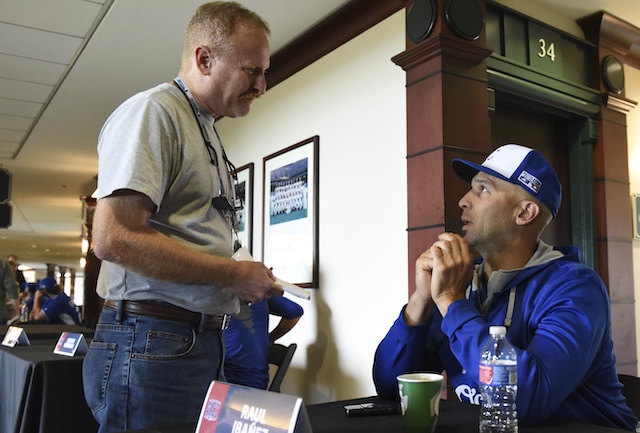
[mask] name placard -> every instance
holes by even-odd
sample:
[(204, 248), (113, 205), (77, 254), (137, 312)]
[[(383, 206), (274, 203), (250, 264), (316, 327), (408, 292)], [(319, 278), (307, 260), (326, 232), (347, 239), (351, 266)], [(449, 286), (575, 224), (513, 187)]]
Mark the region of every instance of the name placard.
[(30, 342), (23, 328), (18, 327), (14, 326), (10, 326), (8, 329), (2, 342), (2, 345), (10, 347), (14, 347), (17, 345), (29, 346)]
[(54, 348), (53, 353), (72, 357), (76, 354), (83, 354), (87, 352), (88, 348), (85, 340), (83, 334), (77, 333), (62, 332), (60, 337)]
[(195, 433), (213, 433), (217, 431), (222, 431), (236, 433), (248, 432), (257, 433), (311, 433), (311, 427), (301, 398), (293, 396), (240, 386), (223, 382), (213, 381), (210, 386), (203, 404)]

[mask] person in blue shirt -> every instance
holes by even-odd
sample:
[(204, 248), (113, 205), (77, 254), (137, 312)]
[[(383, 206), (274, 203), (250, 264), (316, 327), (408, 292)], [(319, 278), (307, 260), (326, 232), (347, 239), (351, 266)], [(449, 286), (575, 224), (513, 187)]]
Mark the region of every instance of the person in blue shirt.
[[(270, 344), (290, 331), (297, 323), (304, 312), (302, 307), (285, 297), (277, 296), (272, 297), (250, 305), (243, 305), (237, 315), (232, 316), (228, 328), (224, 331), (225, 343), (225, 350), (224, 373), (227, 382), (262, 389), (267, 389), (269, 381), (268, 350)], [(269, 333), (269, 321), (270, 316), (281, 317), (278, 323)]]
[(66, 293), (62, 292), (61, 288), (53, 277), (46, 277), (41, 280), (38, 287), (34, 295), (33, 309), (30, 315), (30, 320), (38, 322), (42, 322), (54, 324), (81, 324), (80, 318), (75, 304)]
[[(34, 294), (38, 287), (38, 283), (27, 283), (27, 286), (25, 290), (22, 294), (22, 302), (20, 302), (25, 304), (27, 308), (29, 313), (33, 310)], [(40, 299), (43, 301), (46, 299), (42, 298)]]
[[(460, 199), (464, 237), (454, 233), (445, 233), (416, 260), (416, 289), (376, 351), (373, 369), (374, 384), (380, 397), (397, 400), (397, 375), (414, 371), (445, 371), (457, 398), (462, 402), (479, 404), (481, 400), (479, 384), (479, 361), (481, 350), (489, 336), (489, 327), (495, 324), (508, 327), (507, 338), (515, 348), (518, 356), (518, 390), (516, 403), (519, 421), (523, 426), (558, 419), (594, 424), (634, 431), (638, 421), (627, 404), (617, 374), (611, 332), (609, 299), (606, 287), (597, 273), (580, 262), (577, 247), (551, 247), (539, 239), (541, 233), (558, 211), (561, 201), (561, 185), (554, 170), (538, 151), (522, 146), (510, 144), (496, 149), (481, 165), (460, 159), (453, 160), (453, 170), (464, 180), (470, 182), (472, 188)], [(481, 256), (474, 266), (472, 249)]]

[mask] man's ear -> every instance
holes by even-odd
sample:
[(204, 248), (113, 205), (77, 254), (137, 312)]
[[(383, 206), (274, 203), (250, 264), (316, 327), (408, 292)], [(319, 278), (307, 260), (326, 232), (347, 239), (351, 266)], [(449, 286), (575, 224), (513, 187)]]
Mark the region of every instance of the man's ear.
[(527, 225), (532, 223), (541, 212), (540, 205), (534, 201), (528, 200), (524, 200), (519, 203), (517, 209), (516, 220), (516, 224), (521, 225)]
[(213, 59), (210, 51), (204, 47), (201, 46), (196, 48), (195, 54), (197, 67), (203, 75), (208, 75)]

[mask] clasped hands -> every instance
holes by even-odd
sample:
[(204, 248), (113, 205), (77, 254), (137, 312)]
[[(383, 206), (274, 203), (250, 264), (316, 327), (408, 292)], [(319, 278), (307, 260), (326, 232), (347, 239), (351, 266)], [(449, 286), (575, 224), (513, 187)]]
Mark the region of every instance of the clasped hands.
[[(444, 318), (449, 305), (454, 301), (465, 297), (464, 293), (472, 277), (473, 256), (467, 242), (458, 234), (445, 232), (439, 235), (438, 240), (416, 260), (416, 292), (412, 295), (409, 307), (415, 314), (416, 309), (420, 311), (419, 315), (424, 316), (426, 311), (431, 312), (431, 301), (433, 301)], [(414, 321), (419, 321), (416, 317)]]

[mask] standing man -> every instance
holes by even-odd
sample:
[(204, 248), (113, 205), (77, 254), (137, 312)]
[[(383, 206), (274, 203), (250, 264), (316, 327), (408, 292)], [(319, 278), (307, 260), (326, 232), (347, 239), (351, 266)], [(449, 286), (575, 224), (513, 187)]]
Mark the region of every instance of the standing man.
[(211, 380), (223, 380), (223, 332), (230, 314), (237, 313), (241, 303), (252, 303), (283, 292), (269, 269), (261, 262), (233, 261), (234, 185), (230, 174), (233, 169), (214, 129), (214, 120), (221, 116), (234, 118), (248, 114), (252, 101), (266, 92), (265, 70), (270, 66), (269, 25), (255, 13), (234, 2), (212, 2), (200, 6), (187, 26), (179, 77), (127, 99), (109, 118), (100, 133), (98, 146), (99, 170), (98, 200), (93, 225), (93, 250), (102, 263), (97, 290), (105, 301), (90, 348), (83, 364), (84, 395), (100, 426), (99, 433), (147, 428), (196, 421)]
[[(18, 301), (19, 296), (18, 291), (18, 285), (11, 265), (9, 261), (4, 259), (0, 259), (0, 324), (5, 325), (9, 321), (20, 315), (20, 307)], [(6, 308), (7, 300), (11, 303), (13, 312), (10, 317)]]
[[(563, 419), (635, 431), (637, 420), (627, 405), (617, 375), (611, 335), (609, 299), (606, 288), (597, 273), (580, 262), (577, 247), (549, 247), (539, 236), (558, 211), (561, 201), (561, 186), (554, 170), (539, 152), (522, 146), (510, 144), (496, 149), (481, 165), (460, 159), (453, 160), (453, 170), (472, 186), (460, 201), (464, 236), (444, 232), (416, 261), (416, 289), (376, 352), (373, 371), (376, 388), (382, 398), (397, 398), (397, 375), (412, 371), (446, 371), (458, 400), (478, 405), (481, 398), (479, 384), (479, 361), (481, 350), (489, 336), (489, 326), (496, 325), (508, 327), (507, 337), (518, 354), (518, 390), (516, 402), (519, 420), (524, 426), (552, 419)], [(471, 248), (479, 253), (482, 259), (474, 268)]]
[(7, 259), (11, 266), (14, 272), (14, 274), (19, 286), (19, 293), (23, 293), (27, 286), (26, 280), (22, 272), (19, 268), (20, 264), (18, 260), (17, 256), (12, 254), (7, 257)]

